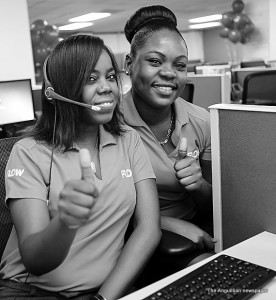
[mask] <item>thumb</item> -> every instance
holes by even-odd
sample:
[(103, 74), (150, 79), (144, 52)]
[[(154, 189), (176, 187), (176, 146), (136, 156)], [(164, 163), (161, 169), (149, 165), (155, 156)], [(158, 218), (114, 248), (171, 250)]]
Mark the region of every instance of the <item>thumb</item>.
[(186, 157), (187, 153), (187, 139), (184, 137), (182, 137), (180, 141), (178, 152), (178, 154), (176, 160), (178, 161)]
[(88, 149), (84, 148), (81, 148), (79, 152), (79, 157), (81, 169), (82, 175), (82, 180), (90, 181), (94, 182), (95, 180), (94, 176), (95, 176), (92, 170), (91, 165), (90, 153), (89, 153)]

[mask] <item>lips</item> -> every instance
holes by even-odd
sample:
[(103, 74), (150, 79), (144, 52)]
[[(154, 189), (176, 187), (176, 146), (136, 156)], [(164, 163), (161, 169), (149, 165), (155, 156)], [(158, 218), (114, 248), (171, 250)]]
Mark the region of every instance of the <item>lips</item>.
[(159, 95), (164, 96), (171, 96), (174, 90), (177, 88), (176, 85), (172, 84), (167, 84), (169, 83), (164, 84), (160, 83), (156, 83), (152, 85), (155, 90)]
[(178, 87), (174, 84), (168, 83), (155, 83), (154, 82), (153, 87), (166, 90), (172, 90), (177, 88)]

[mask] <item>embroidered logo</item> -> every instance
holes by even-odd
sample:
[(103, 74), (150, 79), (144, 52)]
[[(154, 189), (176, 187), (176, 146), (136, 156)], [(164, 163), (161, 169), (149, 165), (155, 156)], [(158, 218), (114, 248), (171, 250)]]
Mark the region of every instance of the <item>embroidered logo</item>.
[(195, 158), (193, 159), (198, 159), (199, 157), (199, 150), (197, 149), (192, 152), (188, 152), (187, 155), (188, 156)]
[(125, 169), (127, 170), (121, 170), (121, 172), (122, 178), (128, 177), (126, 178), (128, 178), (132, 176), (132, 171), (129, 169)]
[(9, 170), (8, 169), (7, 174), (8, 177), (19, 176), (19, 177), (22, 176), (23, 172), (24, 174), (24, 169), (11, 169), (13, 170)]

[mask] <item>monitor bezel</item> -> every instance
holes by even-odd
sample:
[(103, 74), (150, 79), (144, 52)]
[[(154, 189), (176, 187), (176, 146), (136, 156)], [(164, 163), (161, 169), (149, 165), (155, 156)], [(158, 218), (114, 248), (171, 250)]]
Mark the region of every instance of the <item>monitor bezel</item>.
[(34, 99), (31, 80), (30, 78), (24, 78), (26, 79), (22, 79), (4, 80), (0, 80), (0, 86), (1, 84), (1, 83), (18, 82), (23, 82), (21, 81), (28, 82), (30, 87), (30, 92), (32, 101), (33, 113), (33, 118), (28, 119), (19, 121), (18, 122), (6, 123), (1, 123), (1, 119), (0, 122), (0, 127), (2, 127), (8, 125), (17, 124), (21, 124), (26, 122), (35, 121), (36, 119), (34, 103)]

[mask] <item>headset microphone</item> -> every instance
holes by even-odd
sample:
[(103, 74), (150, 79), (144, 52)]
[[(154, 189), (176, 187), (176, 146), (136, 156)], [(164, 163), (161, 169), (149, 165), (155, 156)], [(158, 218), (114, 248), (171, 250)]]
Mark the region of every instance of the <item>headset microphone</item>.
[(45, 89), (44, 93), (46, 97), (49, 101), (52, 101), (54, 99), (63, 101), (69, 103), (77, 105), (91, 109), (95, 111), (99, 111), (102, 109), (99, 107), (94, 105), (84, 104), (86, 103), (77, 102), (62, 96), (56, 93), (51, 85), (51, 84), (47, 76), (47, 72), (46, 70), (48, 58), (48, 56), (45, 60), (43, 67), (43, 73), (45, 81)]

